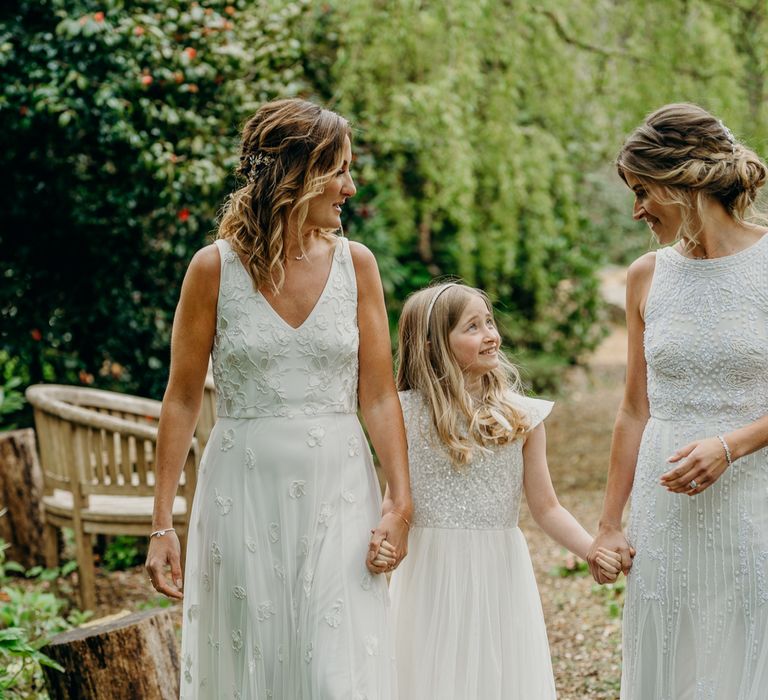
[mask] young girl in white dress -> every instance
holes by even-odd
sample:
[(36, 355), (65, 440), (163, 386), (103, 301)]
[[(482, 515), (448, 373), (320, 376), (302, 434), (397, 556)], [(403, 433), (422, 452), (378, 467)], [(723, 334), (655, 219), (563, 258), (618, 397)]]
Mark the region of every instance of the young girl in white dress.
[[(399, 698), (405, 700), (549, 700), (556, 695), (542, 608), (526, 543), (517, 522), (523, 488), (533, 517), (549, 536), (583, 559), (593, 539), (557, 499), (548, 472), (543, 421), (554, 404), (520, 395), (516, 369), (503, 357), (491, 306), (484, 292), (456, 283), (445, 283), (416, 292), (406, 301), (399, 327), (400, 361), (397, 380), (406, 425), (414, 510), (407, 557), (393, 574), (390, 586), (394, 616)], [(599, 554), (606, 579), (614, 580), (620, 569), (620, 558), (604, 549)], [(388, 557), (386, 543), (378, 556), (382, 563)]]

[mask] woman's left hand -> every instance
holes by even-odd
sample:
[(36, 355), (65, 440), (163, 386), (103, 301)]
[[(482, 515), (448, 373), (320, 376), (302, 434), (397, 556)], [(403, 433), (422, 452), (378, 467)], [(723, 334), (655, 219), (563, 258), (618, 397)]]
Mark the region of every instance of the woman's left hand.
[(728, 463), (723, 445), (717, 437), (713, 437), (693, 442), (678, 450), (666, 460), (671, 463), (677, 463), (677, 466), (661, 476), (660, 484), (672, 493), (679, 493), (692, 496), (702, 492), (718, 480), (728, 467)]
[[(402, 516), (390, 511), (383, 515), (379, 524), (372, 532), (366, 563), (367, 567), (371, 573), (378, 574), (395, 569), (407, 554), (408, 526)], [(386, 561), (378, 555), (385, 540), (389, 544)]]

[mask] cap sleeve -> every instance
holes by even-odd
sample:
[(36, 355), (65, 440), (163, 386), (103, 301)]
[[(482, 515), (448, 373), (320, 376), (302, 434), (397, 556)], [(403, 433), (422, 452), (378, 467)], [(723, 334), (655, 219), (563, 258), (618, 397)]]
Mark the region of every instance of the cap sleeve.
[(528, 397), (515, 394), (512, 399), (516, 406), (524, 410), (527, 414), (531, 424), (529, 430), (531, 430), (548, 417), (552, 410), (554, 402), (542, 399)]
[(398, 394), (405, 423), (407, 427), (413, 418), (414, 412), (418, 398), (413, 390), (399, 391)]

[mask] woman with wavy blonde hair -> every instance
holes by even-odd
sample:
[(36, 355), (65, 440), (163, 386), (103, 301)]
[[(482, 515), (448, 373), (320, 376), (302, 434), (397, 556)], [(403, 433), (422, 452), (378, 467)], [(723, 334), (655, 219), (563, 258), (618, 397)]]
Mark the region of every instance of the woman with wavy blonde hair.
[[(543, 421), (553, 407), (551, 403), (521, 395), (516, 369), (503, 357), (490, 303), (482, 291), (450, 281), (416, 292), (407, 300), (400, 319), (398, 385), (406, 423), (414, 510), (409, 557), (392, 577), (391, 586), (395, 620), (399, 694), (402, 700), (548, 700), (556, 696), (541, 605), (525, 540), (516, 523), (523, 489), (534, 520), (554, 539), (583, 558), (593, 540), (556, 498), (548, 472)], [(616, 578), (620, 561), (608, 551), (599, 554), (608, 579)]]
[[(618, 173), (635, 195), (633, 218), (645, 221), (663, 248), (640, 257), (629, 268), (627, 284), (628, 367), (624, 398), (616, 420), (604, 504), (598, 534), (588, 559), (596, 581), (604, 578), (597, 565), (598, 546), (616, 550), (629, 573), (623, 623), (622, 700), (670, 698), (684, 700), (761, 700), (768, 689), (768, 398), (768, 236), (753, 205), (768, 173), (765, 164), (716, 117), (694, 104), (670, 104), (654, 112), (628, 137), (617, 159)], [(622, 513), (631, 494), (631, 506), (627, 536), (622, 531)]]
[[(225, 203), (217, 241), (194, 255), (184, 281), (173, 329), (171, 373), (160, 417), (154, 523), (146, 566), (155, 589), (183, 602), (181, 698), (235, 698), (239, 700), (394, 699), (396, 692), (385, 577), (376, 575), (395, 568), (406, 554), (411, 505), (404, 426), (393, 378), (384, 297), (375, 259), (365, 247), (338, 236), (342, 206), (356, 191), (350, 172), (352, 157), (349, 125), (341, 116), (304, 100), (290, 99), (266, 103), (244, 126), (239, 172), (245, 182)], [(199, 411), (209, 354), (217, 392), (218, 418), (203, 455), (190, 518), (183, 597), (179, 542), (173, 529), (174, 495)], [(390, 495), (383, 509), (368, 444), (357, 416), (358, 405), (386, 477)], [(174, 584), (165, 579), (169, 565)]]

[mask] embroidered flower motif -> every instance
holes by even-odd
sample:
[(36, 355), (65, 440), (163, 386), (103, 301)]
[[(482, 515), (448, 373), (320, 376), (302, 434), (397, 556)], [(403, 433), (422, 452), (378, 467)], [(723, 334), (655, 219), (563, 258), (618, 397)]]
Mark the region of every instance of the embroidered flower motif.
[(268, 527), (268, 535), (269, 539), (273, 544), (279, 542), (280, 538), (280, 527), (279, 523), (275, 522), (271, 522)]
[(313, 649), (313, 643), (309, 642), (306, 646), (304, 656), (304, 660), (306, 664), (310, 663), (312, 659)]
[(236, 599), (242, 600), (246, 598), (246, 591), (244, 587), (239, 585), (232, 588), (232, 593)]
[(362, 589), (366, 591), (371, 590), (373, 583), (373, 577), (371, 573), (366, 571), (363, 576), (360, 583)]
[(256, 466), (256, 458), (255, 454), (251, 448), (246, 448), (246, 466), (249, 470), (253, 470)]
[(278, 662), (282, 664), (284, 660), (283, 645), (278, 645), (277, 654)]
[(299, 539), (299, 554), (303, 556), (308, 555), (309, 551), (309, 537), (305, 535)]
[(379, 642), (378, 638), (374, 635), (369, 635), (364, 639), (364, 644), (366, 652), (369, 656), (377, 656), (379, 651)]
[(360, 441), (358, 437), (354, 436), (350, 436), (347, 441), (348, 449), (348, 456), (351, 457), (360, 456)]
[(318, 523), (321, 524), (327, 525), (328, 520), (335, 514), (335, 509), (330, 503), (322, 502), (318, 517)]
[(275, 562), (273, 565), (273, 569), (276, 576), (281, 580), (285, 580), (285, 573), (284, 568), (281, 563)]
[(349, 491), (345, 491), (344, 493), (343, 491), (342, 497), (346, 502), (351, 504), (356, 502), (357, 498), (353, 492)]
[(341, 621), (341, 615), (344, 604), (342, 599), (337, 599), (328, 612), (323, 617), (324, 621), (332, 628), (339, 628)]
[(314, 426), (308, 429), (308, 436), (307, 443), (310, 447), (322, 446), (322, 442), (324, 437), (326, 433), (325, 429), (321, 426)]
[(253, 649), (253, 653), (248, 663), (249, 671), (252, 675), (255, 672), (258, 662), (262, 660), (263, 657), (261, 649), (259, 645), (255, 645)]
[(233, 447), (234, 443), (234, 429), (230, 428), (223, 433), (220, 447), (221, 451), (227, 451)]
[(256, 553), (258, 547), (257, 544), (256, 540), (252, 538), (248, 538), (246, 541), (246, 546), (251, 553)]
[(219, 510), (220, 515), (225, 516), (231, 511), (233, 500), (231, 497), (222, 497), (217, 489), (215, 491), (215, 503)]
[(207, 643), (209, 647), (216, 650), (218, 652), (220, 648), (220, 642), (216, 640), (215, 641), (211, 633), (208, 634), (208, 639)]
[(268, 600), (258, 606), (256, 610), (256, 619), (260, 622), (265, 621), (272, 617), (276, 614), (274, 608), (272, 601)]
[(201, 578), (203, 587), (206, 591), (206, 592), (210, 592), (211, 590), (211, 586), (210, 577), (208, 573), (203, 573)]
[(187, 614), (189, 622), (191, 622), (199, 617), (199, 604), (194, 604), (189, 607)]
[(233, 684), (233, 700), (242, 700), (242, 694), (240, 690)]
[(308, 567), (303, 576), (303, 587), (306, 597), (309, 598), (313, 581), (314, 573), (313, 569), (309, 568)]
[(215, 564), (221, 564), (223, 557), (221, 548), (217, 542), (213, 541), (210, 548), (212, 560), (213, 560)]
[(306, 484), (306, 480), (294, 480), (289, 487), (289, 496), (294, 499), (298, 499), (304, 496), (306, 492), (305, 488)]
[(184, 674), (186, 682), (190, 682), (193, 680), (192, 671), (192, 667), (193, 663), (191, 655), (187, 654), (185, 658), (185, 669)]
[(242, 631), (238, 629), (233, 631), (231, 636), (232, 642), (231, 642), (233, 650), (236, 652), (240, 652), (243, 646)]

